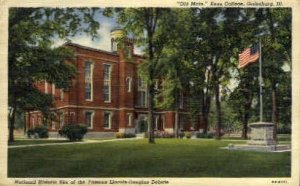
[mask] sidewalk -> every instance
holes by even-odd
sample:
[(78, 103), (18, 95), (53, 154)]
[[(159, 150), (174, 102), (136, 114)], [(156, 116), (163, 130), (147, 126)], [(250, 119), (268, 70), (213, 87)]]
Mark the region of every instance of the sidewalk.
[(131, 140), (135, 140), (142, 139), (141, 137), (137, 137), (135, 138), (125, 138), (115, 139), (101, 140), (85, 139), (83, 141), (75, 142), (56, 143), (50, 143), (38, 144), (22, 145), (8, 146), (8, 148), (24, 148), (29, 147), (46, 146), (63, 145), (81, 144), (100, 143), (111, 142), (116, 141)]

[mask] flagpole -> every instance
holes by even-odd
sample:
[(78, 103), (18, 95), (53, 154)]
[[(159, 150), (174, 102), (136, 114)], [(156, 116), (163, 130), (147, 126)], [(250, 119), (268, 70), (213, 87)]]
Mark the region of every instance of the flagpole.
[(262, 76), (262, 67), (261, 54), (262, 56), (261, 51), (261, 39), (260, 37), (259, 44), (259, 77), (260, 93), (260, 122), (264, 121), (263, 120), (263, 98), (262, 93), (263, 95), (262, 88), (263, 81)]

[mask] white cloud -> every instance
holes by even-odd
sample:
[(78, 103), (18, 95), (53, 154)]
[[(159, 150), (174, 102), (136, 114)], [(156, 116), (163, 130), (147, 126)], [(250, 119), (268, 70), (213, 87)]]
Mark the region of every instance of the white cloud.
[[(71, 42), (85, 46), (103, 50), (110, 51), (111, 49), (111, 38), (110, 34), (111, 30), (118, 26), (115, 20), (111, 18), (109, 18), (105, 17), (101, 15), (96, 19), (100, 22), (100, 27), (97, 32), (99, 37), (93, 40), (92, 41), (92, 37), (85, 34), (84, 33), (76, 35), (75, 37), (69, 38)], [(55, 39), (54, 42), (54, 46), (59, 46), (66, 42), (66, 40), (59, 39)], [(142, 54), (142, 49), (140, 48), (135, 47), (135, 53), (138, 54)]]

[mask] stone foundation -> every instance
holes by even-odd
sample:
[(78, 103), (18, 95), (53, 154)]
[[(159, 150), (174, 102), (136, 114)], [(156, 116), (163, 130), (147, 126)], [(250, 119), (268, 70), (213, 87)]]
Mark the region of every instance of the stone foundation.
[[(115, 137), (115, 132), (89, 132), (83, 137), (86, 138), (102, 138)], [(59, 132), (49, 132), (49, 138), (65, 138), (61, 136), (57, 133)]]
[(274, 125), (273, 123), (263, 122), (258, 122), (256, 123), (252, 123), (248, 126), (251, 128), (250, 139), (247, 143), (249, 144), (247, 145), (267, 145), (265, 146), (271, 145), (275, 145), (276, 143), (276, 142), (273, 138), (273, 133)]
[(135, 134), (135, 128), (119, 128), (119, 132), (124, 133), (131, 134)]

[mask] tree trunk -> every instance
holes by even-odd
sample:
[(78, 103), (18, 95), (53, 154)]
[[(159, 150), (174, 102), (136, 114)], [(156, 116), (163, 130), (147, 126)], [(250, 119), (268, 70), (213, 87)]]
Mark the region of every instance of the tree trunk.
[(154, 125), (153, 113), (154, 105), (154, 87), (152, 83), (149, 87), (148, 104), (148, 128), (149, 138), (148, 142), (153, 144), (155, 143), (154, 130), (155, 126)]
[(10, 111), (12, 113), (9, 113), (9, 119), (10, 123), (9, 128), (9, 143), (15, 142), (14, 141), (14, 131), (15, 125), (14, 127), (15, 121), (15, 108), (11, 108), (13, 109)]
[(217, 124), (216, 137), (218, 140), (221, 139), (221, 128), (222, 128), (221, 124), (222, 120), (221, 115), (221, 106), (219, 96), (219, 85), (216, 85), (215, 90), (215, 98), (217, 117)]
[(211, 101), (210, 96), (206, 96), (205, 100), (204, 98), (203, 101), (203, 105), (202, 109), (203, 117), (204, 126), (203, 133), (206, 134), (207, 134), (208, 130), (208, 122), (209, 122), (208, 120), (210, 107), (210, 103)]
[(175, 129), (174, 134), (175, 138), (178, 138), (179, 137), (178, 133), (179, 127), (178, 128), (179, 124), (178, 126), (179, 120), (178, 106), (177, 108), (176, 106), (175, 111), (175, 127), (174, 131)]
[(27, 125), (26, 112), (25, 110), (24, 113), (24, 135), (26, 135), (27, 130), (27, 126), (25, 125)]
[(243, 121), (243, 126), (242, 137), (243, 139), (247, 139), (248, 135), (247, 136), (248, 132), (248, 126), (249, 112), (247, 111), (245, 111)]
[[(251, 109), (251, 105), (253, 96), (252, 95), (252, 91), (249, 90), (246, 94), (245, 92), (245, 97), (247, 101), (244, 106), (243, 119), (242, 117), (243, 125), (243, 130), (242, 137), (243, 139), (247, 139), (248, 135), (248, 122), (250, 114), (249, 111)], [(249, 86), (251, 85), (246, 85)]]
[(275, 140), (277, 140), (277, 121), (278, 117), (277, 119), (278, 114), (277, 112), (276, 97), (276, 85), (273, 85), (272, 88), (272, 121), (274, 125), (273, 134), (274, 141)]

